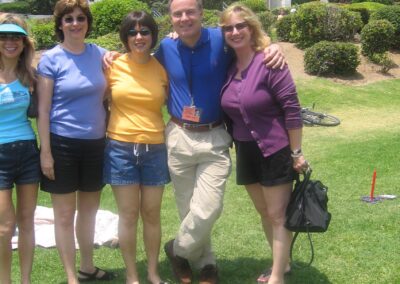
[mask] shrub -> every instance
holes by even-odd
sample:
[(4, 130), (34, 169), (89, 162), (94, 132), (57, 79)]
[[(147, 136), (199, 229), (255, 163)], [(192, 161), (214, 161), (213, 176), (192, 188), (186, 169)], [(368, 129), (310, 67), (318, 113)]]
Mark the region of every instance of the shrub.
[(380, 65), (381, 69), (379, 71), (383, 73), (387, 73), (390, 69), (396, 66), (394, 62), (392, 61), (387, 52), (383, 52), (385, 53), (376, 53), (369, 57), (369, 60), (374, 63)]
[(282, 7), (278, 8), (275, 8), (271, 10), (271, 13), (276, 16), (280, 15), (282, 12), (284, 16), (285, 15), (289, 15), (290, 13), (291, 7)]
[(223, 7), (223, 3), (225, 3), (228, 5), (232, 3), (238, 1), (236, 0), (203, 0), (203, 6), (205, 9), (218, 10), (222, 10)]
[(393, 47), (399, 49), (400, 49), (400, 5), (394, 5), (392, 6), (386, 6), (379, 9), (374, 13), (371, 16), (371, 20), (388, 20), (393, 26), (395, 30), (395, 34), (393, 42)]
[(352, 0), (352, 3), (369, 2), (379, 3), (381, 4), (388, 5), (392, 5), (394, 4), (394, 0)]
[(106, 49), (110, 51), (114, 51), (125, 52), (125, 49), (119, 37), (119, 33), (115, 32), (93, 39), (87, 39), (86, 42), (91, 43), (93, 43)]
[(260, 21), (265, 32), (269, 33), (273, 24), (274, 24), (276, 18), (272, 13), (268, 11), (263, 11), (265, 12), (261, 12), (257, 13), (257, 15)]
[(334, 5), (325, 5), (326, 13), (323, 25), (324, 29), (324, 39), (331, 41), (346, 41), (352, 39), (357, 31), (360, 30), (363, 24), (361, 18), (361, 14), (347, 10)]
[(30, 13), (30, 7), (28, 3), (26, 2), (18, 1), (20, 2), (2, 3), (0, 5), (0, 11), (2, 12), (11, 13), (15, 13), (26, 14)]
[(52, 20), (32, 20), (31, 25), (31, 27), (32, 33), (36, 43), (36, 48), (37, 50), (50, 48), (57, 44), (56, 35), (55, 37), (54, 28), (54, 21)]
[(210, 10), (204, 9), (203, 12), (203, 25), (207, 27), (217, 27), (219, 22), (220, 17), (219, 14), (220, 12), (217, 10)]
[(281, 19), (277, 21), (275, 25), (278, 38), (283, 41), (290, 41), (290, 36), (292, 23), (292, 19), (293, 15), (292, 14), (288, 14), (290, 15), (285, 16)]
[(247, 6), (249, 8), (256, 13), (258, 12), (262, 12), (267, 10), (266, 5), (266, 4), (265, 0), (241, 0), (240, 2)]
[(301, 5), (297, 11), (293, 15), (292, 22), (291, 37), (298, 45), (301, 48), (307, 47), (312, 45), (315, 43), (324, 39), (323, 30), (323, 20), (326, 14), (325, 5), (315, 2)]
[(293, 15), (291, 33), (291, 37), (297, 44), (301, 48), (308, 47), (321, 40), (342, 41), (349, 40), (353, 38), (356, 31), (360, 29), (362, 25), (361, 16), (357, 13), (352, 12), (335, 5), (328, 5), (317, 2), (302, 4), (295, 14)]
[(293, 5), (300, 5), (305, 3), (317, 1), (318, 0), (294, 0), (290, 3)]
[(394, 32), (394, 27), (389, 21), (385, 20), (375, 20), (365, 25), (361, 32), (361, 41), (362, 53), (367, 56), (370, 56), (376, 53), (383, 53), (389, 50), (390, 46), (393, 44)]
[(333, 74), (340, 75), (346, 75), (355, 73), (356, 69), (360, 63), (359, 55), (357, 46), (351, 43), (335, 42), (322, 41), (318, 43), (307, 49), (306, 49), (304, 58), (305, 66), (305, 71), (311, 74), (322, 75), (329, 75)]
[(118, 31), (120, 25), (122, 20), (127, 14), (133, 10), (144, 10), (149, 11), (147, 4), (137, 0), (102, 0), (91, 5), (91, 11), (93, 15), (94, 22), (93, 23), (93, 30), (91, 36), (93, 38), (104, 35), (114, 32)]
[(364, 25), (367, 24), (372, 13), (380, 8), (385, 7), (385, 5), (383, 4), (372, 2), (363, 2), (361, 3), (355, 3), (345, 6), (345, 8), (350, 10), (356, 12), (360, 13), (361, 17), (362, 20)]
[(52, 15), (53, 13), (54, 8), (57, 1), (58, 0), (29, 0), (27, 1), (30, 7), (30, 13), (36, 15)]

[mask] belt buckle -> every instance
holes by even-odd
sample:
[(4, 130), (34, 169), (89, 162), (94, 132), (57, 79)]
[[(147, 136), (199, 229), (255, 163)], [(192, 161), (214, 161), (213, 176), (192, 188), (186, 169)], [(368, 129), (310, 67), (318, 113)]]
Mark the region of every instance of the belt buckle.
[(182, 128), (187, 130), (191, 128), (192, 126), (193, 128), (193, 125), (188, 123), (183, 122), (182, 127)]

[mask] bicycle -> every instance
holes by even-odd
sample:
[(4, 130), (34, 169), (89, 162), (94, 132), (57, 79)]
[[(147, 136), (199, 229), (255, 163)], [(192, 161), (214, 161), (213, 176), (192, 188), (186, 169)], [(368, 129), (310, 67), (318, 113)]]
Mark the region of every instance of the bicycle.
[[(301, 110), (301, 114), (303, 121), (304, 125), (311, 126), (317, 125), (322, 126), (336, 126), (340, 124), (340, 119), (332, 115), (327, 114), (313, 111), (306, 107), (302, 107)], [(312, 108), (313, 109), (314, 108), (314, 104)]]

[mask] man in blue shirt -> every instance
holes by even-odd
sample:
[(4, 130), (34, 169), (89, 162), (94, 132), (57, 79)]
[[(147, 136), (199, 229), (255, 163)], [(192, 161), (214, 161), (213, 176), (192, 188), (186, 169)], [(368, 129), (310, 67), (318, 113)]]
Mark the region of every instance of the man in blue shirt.
[[(170, 95), (168, 101), (168, 108), (171, 118), (166, 129), (166, 142), (168, 150), (168, 161), (171, 177), (175, 190), (175, 197), (181, 220), (181, 224), (175, 239), (166, 243), (164, 249), (172, 265), (175, 275), (181, 283), (191, 283), (192, 279), (191, 265), (200, 270), (200, 284), (217, 283), (218, 277), (215, 257), (211, 248), (211, 232), (214, 224), (222, 212), (224, 192), (226, 181), (231, 171), (231, 163), (229, 152), (231, 140), (222, 123), (222, 114), (220, 106), (220, 93), (231, 57), (224, 47), (223, 34), (219, 28), (203, 28), (201, 23), (203, 12), (201, 0), (169, 0), (169, 9), (173, 27), (180, 39), (165, 38), (161, 43), (156, 56), (167, 71), (170, 82)], [(269, 64), (280, 66), (283, 58), (278, 55)]]

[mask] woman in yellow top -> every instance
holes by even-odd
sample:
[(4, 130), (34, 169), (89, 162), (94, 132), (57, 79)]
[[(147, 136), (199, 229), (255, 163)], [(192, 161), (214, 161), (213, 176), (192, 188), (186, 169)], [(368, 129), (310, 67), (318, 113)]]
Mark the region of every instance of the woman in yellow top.
[(111, 184), (118, 208), (119, 216), (119, 241), (126, 268), (126, 284), (140, 283), (136, 267), (136, 242), (137, 224), (140, 213), (143, 223), (145, 248), (148, 261), (148, 273), (147, 277), (150, 283), (165, 283), (160, 280), (157, 268), (161, 237), (160, 212), (164, 185), (170, 181), (167, 164), (167, 154), (164, 142), (164, 125), (161, 109), (164, 104), (167, 94), (168, 79), (165, 70), (150, 53), (152, 48), (157, 44), (158, 28), (156, 23), (150, 15), (142, 11), (129, 13), (122, 22), (120, 30), (120, 38), (128, 52), (114, 61), (112, 66), (108, 73), (108, 80), (111, 93), (111, 104), (109, 125), (107, 130), (108, 136), (105, 152), (104, 181)]

